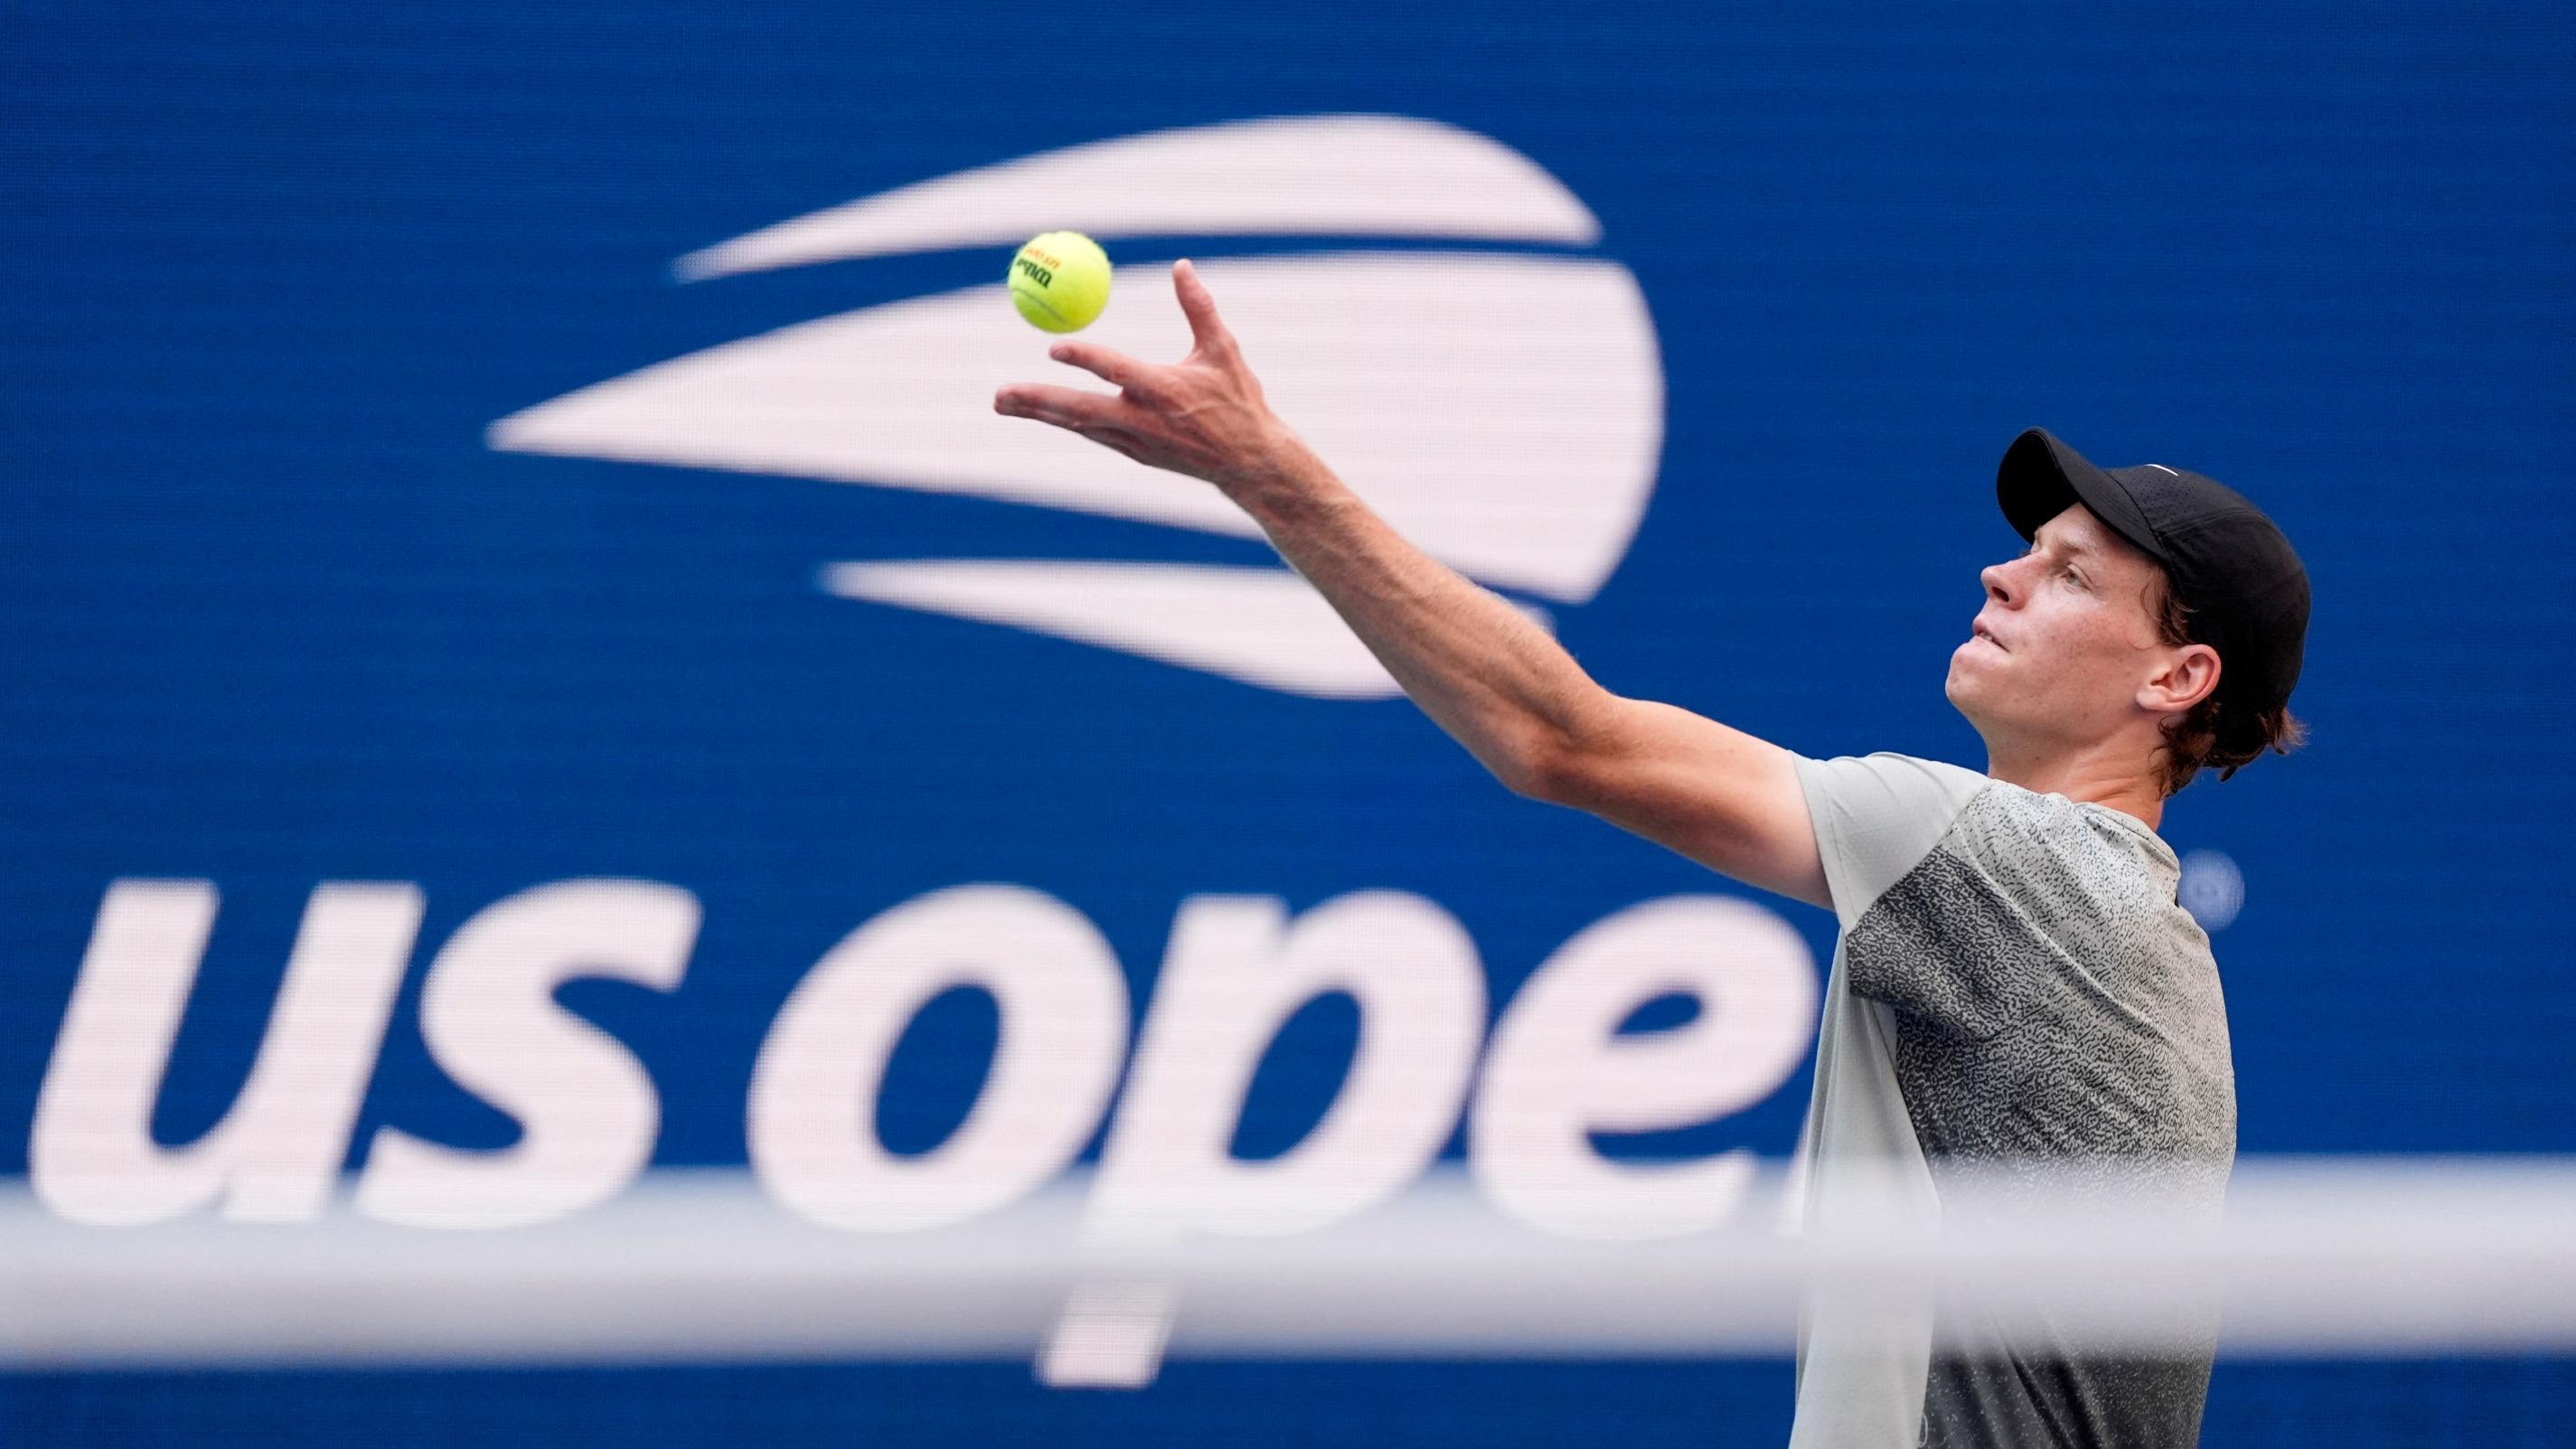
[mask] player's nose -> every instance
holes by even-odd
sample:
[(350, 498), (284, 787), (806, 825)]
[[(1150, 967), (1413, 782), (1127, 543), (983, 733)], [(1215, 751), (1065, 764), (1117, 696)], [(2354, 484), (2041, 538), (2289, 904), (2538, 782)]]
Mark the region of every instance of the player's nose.
[(2013, 604), (2012, 582), (2005, 565), (1989, 565), (1981, 571), (1980, 580), (1988, 596), (1996, 602), (2009, 606)]

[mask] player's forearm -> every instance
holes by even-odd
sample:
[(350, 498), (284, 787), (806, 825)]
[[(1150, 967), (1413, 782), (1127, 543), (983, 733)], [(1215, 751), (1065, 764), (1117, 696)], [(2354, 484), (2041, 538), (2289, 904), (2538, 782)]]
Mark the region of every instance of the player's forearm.
[(1282, 556), (1326, 598), (1416, 703), (1511, 788), (1526, 794), (1546, 794), (1557, 762), (1573, 752), (1609, 697), (1549, 634), (1511, 605), (1409, 544), (1302, 445), (1291, 444), (1265, 480), (1233, 483), (1225, 491), (1263, 527)]

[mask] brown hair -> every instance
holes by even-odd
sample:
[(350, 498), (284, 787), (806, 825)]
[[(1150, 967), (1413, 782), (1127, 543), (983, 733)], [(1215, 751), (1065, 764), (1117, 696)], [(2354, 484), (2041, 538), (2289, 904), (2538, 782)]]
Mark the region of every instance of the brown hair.
[[(2180, 718), (2167, 720), (2160, 728), (2165, 742), (2157, 764), (2161, 794), (2168, 798), (2182, 790), (2203, 767), (2217, 767), (2221, 781), (2268, 751), (2286, 756), (2306, 742), (2306, 726), (2290, 714), (2285, 703), (2260, 711), (2223, 700), (2224, 688), (2203, 699)], [(2161, 642), (2172, 647), (2201, 641), (2191, 626), (2192, 609), (2184, 603), (2161, 568), (2149, 587), (2148, 612), (2156, 621)]]

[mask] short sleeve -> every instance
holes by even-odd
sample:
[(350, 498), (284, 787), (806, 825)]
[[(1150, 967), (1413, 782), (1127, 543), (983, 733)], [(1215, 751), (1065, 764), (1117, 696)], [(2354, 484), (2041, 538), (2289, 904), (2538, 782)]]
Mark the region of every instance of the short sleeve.
[(1798, 758), (1795, 767), (1812, 820), (1825, 877), (1840, 925), (1848, 931), (1881, 894), (1912, 870), (1944, 836), (1973, 797), (1991, 783), (1986, 776), (1954, 765), (1892, 753), (1821, 760)]

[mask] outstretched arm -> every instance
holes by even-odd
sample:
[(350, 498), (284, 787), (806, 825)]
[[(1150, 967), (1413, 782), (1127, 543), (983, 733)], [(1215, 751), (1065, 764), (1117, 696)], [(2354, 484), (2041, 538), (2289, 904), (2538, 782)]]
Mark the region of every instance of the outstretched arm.
[(1617, 696), (1596, 684), (1552, 637), (1498, 597), (1405, 542), (1274, 415), (1206, 288), (1184, 261), (1173, 271), (1176, 290), (1195, 337), (1192, 353), (1175, 366), (1152, 365), (1085, 342), (1061, 342), (1050, 354), (1118, 386), (1116, 395), (1034, 384), (1007, 386), (996, 395), (996, 411), (1060, 426), (1141, 462), (1208, 481), (1256, 520), (1285, 559), (1330, 602), (1418, 705), (1514, 791), (1593, 813), (1747, 883), (1821, 906), (1829, 902), (1812, 828), (1787, 750), (1681, 709)]

